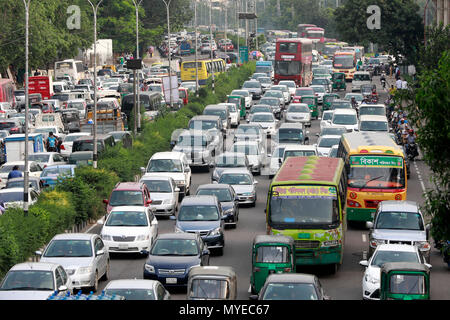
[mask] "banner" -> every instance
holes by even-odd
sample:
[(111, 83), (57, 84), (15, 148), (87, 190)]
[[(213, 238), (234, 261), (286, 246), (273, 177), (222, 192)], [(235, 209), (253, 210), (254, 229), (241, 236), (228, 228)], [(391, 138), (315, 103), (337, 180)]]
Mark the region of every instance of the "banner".
[(327, 186), (302, 186), (277, 186), (272, 189), (272, 198), (280, 198), (291, 199), (295, 198), (299, 199), (303, 198), (306, 199), (310, 198), (333, 199), (337, 199), (337, 192), (335, 187)]
[(350, 165), (353, 167), (380, 167), (399, 168), (403, 168), (403, 158), (396, 156), (374, 156), (350, 156)]

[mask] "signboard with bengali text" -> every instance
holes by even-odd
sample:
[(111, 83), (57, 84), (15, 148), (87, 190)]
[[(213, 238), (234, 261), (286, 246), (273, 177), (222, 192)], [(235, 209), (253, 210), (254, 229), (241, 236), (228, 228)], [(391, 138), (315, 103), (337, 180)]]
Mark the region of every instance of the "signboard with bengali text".
[(361, 154), (357, 156), (350, 156), (350, 165), (353, 167), (380, 167), (399, 168), (403, 168), (403, 160), (401, 157), (393, 156), (380, 156), (366, 155), (362, 156)]
[(295, 198), (300, 199), (309, 199), (313, 198), (330, 199), (337, 199), (337, 192), (335, 187), (325, 186), (314, 186), (298, 185), (296, 186), (277, 186), (273, 188), (272, 193), (272, 198), (280, 198), (291, 199)]

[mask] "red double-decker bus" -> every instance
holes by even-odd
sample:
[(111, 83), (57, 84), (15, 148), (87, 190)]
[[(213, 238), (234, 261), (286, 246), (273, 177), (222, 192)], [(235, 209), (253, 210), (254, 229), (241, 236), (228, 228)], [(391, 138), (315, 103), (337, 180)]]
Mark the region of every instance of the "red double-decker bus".
[(282, 80), (294, 80), (298, 86), (308, 86), (312, 80), (312, 40), (301, 38), (291, 38), (287, 39), (276, 39), (276, 46), (275, 60), (274, 73), (274, 81), (277, 83)]
[(316, 25), (312, 24), (298, 24), (298, 28), (297, 35), (299, 38), (306, 38), (306, 28), (313, 27), (317, 27)]
[(305, 29), (306, 37), (306, 38), (314, 40), (313, 41), (313, 49), (322, 52), (322, 51), (324, 47), (325, 39), (324, 35), (326, 31), (322, 28), (318, 27), (309, 27)]

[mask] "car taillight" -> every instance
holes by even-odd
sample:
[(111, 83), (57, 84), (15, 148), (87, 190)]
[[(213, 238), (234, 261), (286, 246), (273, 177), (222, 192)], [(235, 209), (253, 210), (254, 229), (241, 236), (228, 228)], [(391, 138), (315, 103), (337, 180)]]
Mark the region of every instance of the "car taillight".
[(60, 148), (61, 150), (65, 150), (65, 149), (64, 145), (61, 145)]

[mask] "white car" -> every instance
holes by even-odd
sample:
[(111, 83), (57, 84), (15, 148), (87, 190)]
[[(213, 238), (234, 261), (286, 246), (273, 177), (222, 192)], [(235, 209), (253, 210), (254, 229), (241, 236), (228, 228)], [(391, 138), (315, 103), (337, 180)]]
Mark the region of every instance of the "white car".
[(296, 88), (297, 87), (295, 81), (291, 80), (283, 80), (279, 81), (278, 85), (285, 85), (287, 87), (291, 97), (290, 100), (294, 96)]
[(306, 103), (291, 103), (288, 107), (285, 113), (285, 119), (286, 123), (293, 122), (297, 123), (301, 123), (306, 127), (311, 127), (311, 111)]
[(325, 86), (321, 85), (312, 85), (309, 87), (313, 88), (315, 95), (318, 99), (317, 99), (319, 104), (322, 104), (323, 102), (323, 97), (326, 92), (326, 90)]
[(317, 150), (317, 155), (320, 156), (324, 157), (328, 157), (331, 149), (333, 145), (339, 144), (341, 137), (340, 135), (322, 135), (324, 136), (320, 136), (317, 142), (318, 143), (313, 146), (316, 146)]
[(234, 103), (219, 103), (219, 105), (223, 105), (227, 106), (230, 116), (230, 122), (231, 126), (237, 127), (239, 125), (240, 121), (240, 111), (239, 111)]
[[(0, 189), (0, 203), (3, 203), (5, 208), (13, 207), (17, 207), (22, 208), (24, 204), (23, 198), (24, 194), (24, 187), (16, 187), (13, 188)], [(29, 205), (34, 204), (37, 200), (39, 195), (37, 191), (32, 188), (28, 188), (28, 193)]]
[(155, 280), (143, 279), (120, 279), (118, 280), (113, 280), (108, 283), (104, 289), (105, 294), (111, 296), (113, 295), (122, 296), (127, 300), (170, 300), (171, 298), (170, 294), (159, 281)]
[(62, 155), (57, 152), (37, 152), (39, 153), (34, 153), (29, 155), (28, 160), (37, 162), (43, 169), (47, 167), (46, 166), (67, 164)]
[(91, 132), (78, 132), (76, 133), (70, 133), (65, 136), (62, 143), (60, 147), (60, 152), (63, 157), (68, 158), (72, 152), (72, 149), (73, 143), (78, 137), (83, 136), (89, 136)]
[(246, 109), (249, 109), (251, 107), (252, 101), (252, 95), (248, 90), (244, 89), (236, 89), (231, 92), (230, 95), (231, 96), (239, 95), (244, 97), (245, 99), (245, 103)]
[(265, 158), (265, 154), (264, 149), (261, 144), (256, 141), (236, 141), (232, 146), (230, 150), (232, 152), (238, 153), (242, 153), (246, 154), (252, 173), (261, 174), (262, 167), (264, 166)]
[(326, 127), (331, 125), (331, 121), (333, 116), (334, 110), (325, 110), (324, 112), (323, 110), (322, 117), (320, 123), (320, 128), (322, 131), (322, 128)]
[[(274, 90), (281, 91), (283, 94), (285, 106), (286, 105), (291, 101), (291, 94), (287, 86), (286, 85), (282, 85), (278, 84), (279, 85), (273, 85), (270, 90)], [(295, 91), (294, 92), (295, 94)]]
[(359, 127), (358, 119), (357, 115), (356, 110), (352, 109), (335, 109), (333, 115), (330, 126), (344, 126), (349, 132), (354, 131), (358, 131)]
[(175, 181), (170, 177), (165, 176), (161, 175), (161, 176), (144, 177), (139, 181), (147, 185), (152, 200), (151, 207), (156, 215), (168, 216), (175, 215), (178, 205), (179, 193), (180, 189), (176, 185)]
[(263, 112), (261, 113), (257, 113), (251, 114), (248, 120), (247, 120), (249, 124), (260, 124), (267, 136), (271, 136), (275, 135), (276, 131), (277, 131), (278, 121), (274, 116), (272, 112), (268, 113)]
[(280, 162), (283, 158), (284, 150), (285, 149), (287, 145), (283, 144), (278, 144), (280, 145), (275, 146), (271, 155), (267, 155), (270, 159), (269, 170), (269, 178), (272, 178), (278, 171), (280, 167)]
[[(10, 161), (12, 162), (7, 162), (3, 164), (0, 168), (0, 188), (3, 188), (6, 184), (8, 177), (9, 173), (12, 171), (13, 167), (17, 165), (19, 167), (19, 171), (21, 171), (23, 176), (25, 161)], [(28, 161), (28, 168), (29, 176), (40, 177), (41, 173), (42, 173), (43, 169), (37, 162), (33, 161)]]
[(25, 262), (13, 266), (4, 277), (0, 285), (0, 300), (47, 300), (50, 295), (56, 292), (61, 293), (72, 293), (72, 281), (70, 277), (61, 265), (53, 263), (41, 262)]
[(36, 255), (40, 256), (40, 262), (55, 263), (62, 265), (67, 273), (71, 278), (72, 288), (81, 289), (86, 288), (98, 291), (98, 284), (100, 279), (105, 280), (109, 278), (110, 264), (109, 252), (105, 249), (105, 245), (98, 234), (90, 233), (63, 233), (54, 236), (45, 249), (44, 252), (36, 251)]
[(158, 222), (151, 207), (137, 206), (117, 206), (112, 209), (108, 215), (105, 221), (99, 220), (98, 224), (104, 224), (100, 233), (103, 240), (109, 252), (135, 253), (148, 254), (152, 245), (158, 234)]
[(287, 145), (284, 149), (283, 156), (281, 160), (283, 163), (288, 157), (311, 156), (317, 156), (317, 149), (315, 146), (311, 145)]
[(382, 116), (376, 115), (361, 115), (359, 121), (359, 131), (362, 132), (374, 132), (372, 131), (379, 132), (389, 132), (389, 126), (387, 117), (383, 115)]
[(380, 244), (376, 249), (374, 253), (369, 260), (363, 260), (359, 262), (360, 265), (366, 267), (362, 280), (362, 291), (363, 299), (374, 300), (380, 300), (380, 268), (384, 263), (393, 262), (411, 262), (424, 264), (431, 269), (431, 265), (426, 263), (417, 246), (401, 244)]

